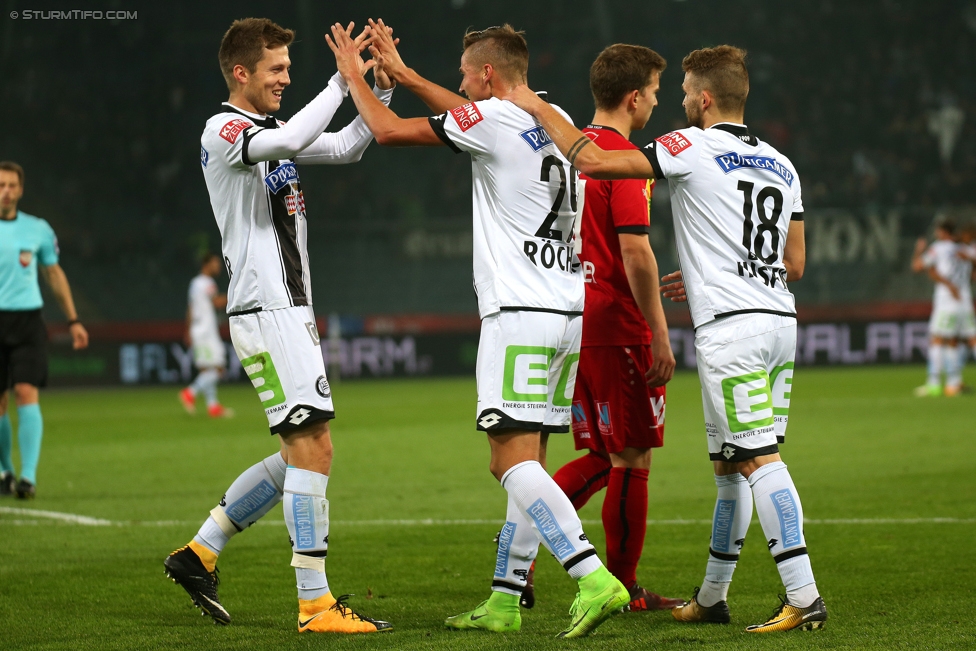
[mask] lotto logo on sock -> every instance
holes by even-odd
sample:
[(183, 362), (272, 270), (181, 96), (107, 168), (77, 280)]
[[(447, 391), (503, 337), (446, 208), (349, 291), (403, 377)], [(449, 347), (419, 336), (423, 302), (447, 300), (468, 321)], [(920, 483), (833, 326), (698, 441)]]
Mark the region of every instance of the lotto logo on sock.
[(548, 544), (549, 549), (561, 563), (577, 550), (562, 530), (550, 509), (540, 497), (526, 510), (536, 524), (538, 530)]
[(781, 542), (783, 549), (788, 549), (802, 544), (802, 532), (799, 522), (799, 515), (795, 500), (790, 489), (785, 488), (771, 494), (770, 498), (775, 506), (781, 529)]
[(268, 505), (272, 500), (277, 498), (277, 490), (267, 480), (263, 480), (247, 494), (229, 506), (225, 508), (225, 513), (235, 524), (247, 526), (250, 517)]
[(305, 495), (293, 495), (293, 513), (295, 525), (295, 550), (315, 549), (316, 544), (315, 528), (313, 517), (313, 497)]
[(506, 522), (498, 536), (498, 544), (496, 562), (494, 577), (498, 579), (506, 579), (508, 571), (508, 558), (509, 552), (516, 528), (516, 524), (510, 522)]
[(713, 526), (711, 546), (714, 551), (729, 553), (731, 550), (731, 529), (736, 507), (736, 500), (726, 500), (721, 499), (717, 500)]

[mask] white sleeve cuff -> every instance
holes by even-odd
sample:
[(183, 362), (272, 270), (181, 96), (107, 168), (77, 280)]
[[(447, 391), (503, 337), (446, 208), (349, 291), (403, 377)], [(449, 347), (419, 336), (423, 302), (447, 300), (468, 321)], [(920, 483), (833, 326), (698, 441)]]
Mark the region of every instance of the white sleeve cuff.
[(374, 95), (382, 102), (386, 105), (389, 105), (392, 97), (393, 92), (397, 86), (395, 86), (389, 89), (381, 89), (374, 85), (373, 90)]
[(349, 91), (348, 86), (341, 74), (337, 72), (334, 74), (329, 83), (331, 84), (335, 84), (337, 88), (341, 93), (342, 97), (346, 97)]

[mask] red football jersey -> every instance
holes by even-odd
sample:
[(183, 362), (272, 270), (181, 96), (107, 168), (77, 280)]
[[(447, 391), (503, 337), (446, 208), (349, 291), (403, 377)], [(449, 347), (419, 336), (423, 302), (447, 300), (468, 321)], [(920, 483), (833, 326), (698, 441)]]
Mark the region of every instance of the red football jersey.
[[(582, 175), (586, 180), (583, 216), (577, 248), (586, 278), (582, 346), (618, 346), (651, 344), (651, 332), (632, 294), (623, 263), (618, 233), (649, 234), (651, 197), (654, 181), (632, 179), (612, 180), (596, 180)], [(639, 149), (617, 131), (609, 127), (590, 125), (582, 131), (601, 148), (606, 150)]]

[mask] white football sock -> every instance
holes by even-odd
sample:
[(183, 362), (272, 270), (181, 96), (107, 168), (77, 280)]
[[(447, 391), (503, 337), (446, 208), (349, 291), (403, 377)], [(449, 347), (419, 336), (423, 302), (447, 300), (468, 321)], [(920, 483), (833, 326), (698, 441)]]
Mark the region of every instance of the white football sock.
[(274, 507), (282, 498), (286, 464), (279, 453), (275, 453), (244, 471), (230, 486), (218, 506), (213, 509), (210, 516), (193, 539), (219, 555), (231, 537), (254, 523)]
[(519, 596), (525, 588), (528, 572), (537, 555), (541, 539), (532, 521), (527, 519), (509, 493), (506, 522), (499, 535), (496, 562), (491, 590)]
[(603, 566), (583, 531), (581, 522), (570, 500), (537, 461), (527, 461), (518, 464), (509, 469), (501, 479), (501, 483), (522, 513), (535, 524), (542, 542), (573, 578), (578, 580)]
[(943, 366), (942, 355), (942, 345), (930, 344), (928, 351), (928, 357), (927, 361), (928, 371), (928, 375), (927, 384), (934, 386), (941, 385), (941, 375)]
[(325, 496), (329, 477), (312, 471), (287, 466), (284, 485), (284, 517), (293, 548), (292, 565), (295, 569), (299, 599), (307, 600), (315, 599), (328, 593), (329, 589), (325, 571), (325, 562), (328, 547), (329, 525), (328, 502)]
[(961, 357), (956, 346), (943, 346), (943, 362), (945, 369), (947, 387), (957, 388), (961, 386), (962, 381), (961, 370)]
[(753, 509), (753, 496), (748, 481), (740, 474), (736, 473), (728, 476), (714, 476), (718, 492), (713, 519), (713, 524), (705, 577), (696, 600), (702, 606), (710, 606), (720, 601), (726, 601), (729, 587), (751, 521)]
[(787, 593), (787, 598), (791, 604), (801, 607), (807, 607), (819, 596), (806, 547), (803, 529), (803, 512), (799, 497), (786, 465), (782, 462), (773, 462), (762, 466), (749, 476), (749, 482), (752, 487), (756, 510), (766, 538), (769, 549), (776, 563)]

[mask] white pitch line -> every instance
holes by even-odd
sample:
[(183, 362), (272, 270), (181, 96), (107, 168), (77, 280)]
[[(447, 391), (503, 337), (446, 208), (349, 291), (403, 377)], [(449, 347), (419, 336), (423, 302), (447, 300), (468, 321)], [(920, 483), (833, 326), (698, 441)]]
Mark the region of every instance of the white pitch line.
[(13, 515), (28, 516), (58, 520), (73, 524), (77, 524), (89, 526), (110, 526), (114, 524), (113, 521), (74, 514), (40, 510), (5, 507), (0, 507), (0, 513), (4, 513)]

